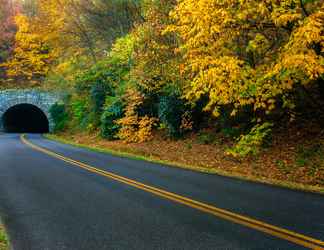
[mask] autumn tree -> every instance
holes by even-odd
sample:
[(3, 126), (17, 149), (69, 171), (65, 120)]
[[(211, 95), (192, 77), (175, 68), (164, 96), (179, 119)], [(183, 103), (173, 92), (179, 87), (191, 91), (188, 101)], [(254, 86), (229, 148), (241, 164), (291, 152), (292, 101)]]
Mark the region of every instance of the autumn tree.
[[(18, 11), (18, 7), (14, 2), (7, 0), (0, 0), (0, 64), (6, 61), (12, 51), (15, 33), (16, 31), (16, 27), (14, 21), (14, 16)], [(3, 76), (4, 72), (2, 66), (0, 69), (0, 77)]]
[(100, 0), (82, 0), (77, 3), (77, 7), (82, 16), (84, 20), (85, 24), (91, 32), (98, 40), (107, 45), (112, 44), (116, 38), (121, 37), (127, 34), (132, 29), (135, 27), (135, 24), (141, 22), (143, 19), (141, 9), (142, 11), (141, 0), (114, 0), (110, 1)]
[(55, 58), (54, 54), (44, 38), (37, 34), (37, 27), (33, 24), (32, 20), (33, 19), (21, 14), (15, 17), (15, 19), (18, 30), (15, 37), (15, 45), (12, 58), (4, 64), (7, 70), (7, 76), (13, 80), (19, 82), (23, 82), (26, 84), (38, 84), (41, 79), (46, 76), (50, 69), (51, 64)]
[(164, 30), (170, 22), (169, 15), (170, 10), (174, 8), (176, 1), (172, 0), (165, 0), (161, 1), (151, 0), (147, 0), (143, 2), (143, 22), (137, 26), (135, 31), (133, 33), (135, 37), (134, 66), (131, 73), (134, 81), (142, 92), (146, 93), (161, 94), (166, 86), (172, 86), (176, 88), (180, 81), (180, 73), (179, 69), (181, 62), (181, 58), (176, 49), (179, 44), (175, 36), (171, 34), (164, 34)]
[(291, 93), (301, 89), (306, 89), (323, 79), (324, 69), (324, 2), (308, 0), (286, 0), (282, 1), (272, 0), (231, 0), (227, 1), (215, 0), (180, 0), (171, 15), (176, 24), (170, 25), (167, 31), (172, 31), (179, 35), (183, 42), (181, 49), (186, 62), (185, 71), (190, 83), (187, 87), (186, 97), (194, 102), (204, 97), (208, 97), (208, 102), (205, 108), (216, 116), (220, 115), (220, 106), (232, 106), (232, 116), (243, 107), (252, 106), (256, 112), (265, 112), (269, 113), (279, 106), (292, 109), (294, 105), (289, 97)]
[(138, 4), (130, 0), (99, 1), (87, 0), (78, 1), (74, 0), (37, 0), (38, 11), (35, 20), (39, 28), (39, 33), (47, 39), (53, 48), (60, 52), (62, 57), (67, 56), (84, 54), (89, 55), (93, 62), (95, 63), (99, 57), (104, 56), (107, 49), (109, 49), (114, 40), (122, 35), (126, 35), (133, 25), (134, 22), (139, 19), (140, 11)]

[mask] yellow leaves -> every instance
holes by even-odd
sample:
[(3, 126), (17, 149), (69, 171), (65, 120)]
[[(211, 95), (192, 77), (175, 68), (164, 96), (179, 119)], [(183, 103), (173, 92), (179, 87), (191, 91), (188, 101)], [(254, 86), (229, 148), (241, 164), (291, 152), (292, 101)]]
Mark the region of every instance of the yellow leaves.
[(246, 49), (247, 52), (250, 52), (258, 54), (263, 54), (269, 47), (270, 46), (269, 41), (263, 34), (257, 33), (254, 39), (250, 40)]
[(180, 81), (181, 77), (185, 72), (185, 68), (181, 61), (180, 49), (178, 49), (178, 40), (176, 36), (165, 31), (166, 26), (170, 22), (169, 17), (169, 11), (174, 5), (172, 1), (166, 1), (165, 6), (158, 8), (163, 1), (150, 1), (148, 5), (148, 9), (146, 13), (146, 20), (142, 25), (138, 26), (134, 32), (136, 39), (135, 44), (136, 44), (133, 56), (134, 65), (132, 68), (130, 75), (131, 79), (143, 91), (147, 93), (158, 93), (162, 91), (165, 86), (177, 85)]
[[(305, 85), (324, 74), (324, 66), (322, 62), (323, 60), (323, 54), (316, 48), (321, 48), (324, 38), (324, 12), (319, 11), (306, 18), (301, 25), (294, 30), (289, 41), (285, 46), (279, 62), (274, 68), (278, 71), (282, 71), (282, 69), (289, 70), (291, 75), (298, 78), (301, 83)], [(286, 76), (284, 80), (288, 79)]]
[(300, 51), (309, 49), (309, 46), (313, 46), (311, 45), (318, 43), (323, 43), (324, 39), (324, 14), (323, 10), (313, 14), (306, 18), (300, 26), (294, 30), (293, 34), (292, 34), (290, 42), (284, 47), (288, 50)]
[(302, 10), (297, 0), (285, 0), (283, 1), (273, 1), (272, 6), (273, 6), (273, 10), (271, 14), (271, 18), (275, 25), (279, 27), (285, 27), (290, 24), (297, 22), (303, 18)]
[(138, 115), (138, 108), (143, 102), (144, 96), (135, 90), (133, 89), (129, 89), (125, 97), (128, 103), (125, 109), (125, 116), (116, 122), (121, 126), (117, 136), (121, 139), (127, 142), (143, 142), (148, 140), (152, 138), (152, 130), (156, 123), (156, 118), (150, 117), (146, 115), (142, 117)]
[(301, 19), (302, 15), (300, 14), (294, 14), (288, 13), (290, 14), (283, 13), (285, 14), (279, 13), (274, 13), (278, 15), (273, 15), (273, 20), (277, 27), (278, 26), (284, 26), (284, 27), (288, 25), (289, 23), (294, 22), (295, 22)]
[(134, 49), (135, 39), (133, 35), (131, 34), (127, 35), (127, 36), (117, 39), (113, 45), (110, 54), (109, 52), (109, 56), (114, 58), (114, 59), (119, 61), (124, 64), (128, 64), (129, 63), (129, 59)]
[(175, 23), (167, 28), (165, 32), (174, 32), (178, 34), (184, 43), (181, 47), (186, 68), (182, 71), (191, 84), (187, 85), (185, 96), (190, 101), (195, 102), (204, 97), (208, 97), (208, 102), (204, 109), (218, 116), (220, 106), (224, 105), (236, 107), (231, 115), (236, 115), (236, 109), (246, 105), (252, 105), (255, 110), (260, 109), (268, 111), (275, 109), (277, 104), (274, 100), (289, 91), (293, 91), (297, 82), (306, 85), (321, 77), (324, 73), (324, 60), (323, 56), (324, 46), (324, 3), (320, 1), (310, 2), (302, 6), (300, 0), (285, 0), (281, 1), (273, 0), (233, 0), (229, 1), (213, 0), (180, 0), (171, 16)]
[(51, 53), (50, 49), (47, 47), (45, 42), (40, 35), (37, 34), (37, 27), (34, 25), (33, 20), (23, 15), (19, 15), (15, 18), (18, 29), (15, 39), (15, 47), (13, 57), (4, 65), (7, 69), (7, 75), (10, 77), (27, 79), (28, 80), (36, 80), (48, 74), (49, 69), (49, 64), (53, 61), (54, 57)]
[(226, 57), (228, 56), (212, 60), (208, 57), (205, 61), (204, 58), (196, 58), (197, 61), (192, 61), (193, 65), (191, 68), (199, 72), (193, 80), (191, 84), (190, 89), (187, 93), (187, 99), (194, 101), (200, 99), (202, 95), (207, 95), (209, 97), (209, 101), (204, 111), (212, 111), (215, 116), (219, 115), (217, 106), (231, 104), (235, 98), (245, 99), (245, 97), (240, 98), (241, 93), (246, 90), (245, 81), (243, 71), (250, 71), (249, 67), (244, 67), (241, 61), (234, 57)]
[(306, 84), (310, 82), (310, 80), (314, 80), (318, 78), (323, 74), (324, 74), (324, 66), (319, 64), (318, 61), (318, 57), (313, 54), (299, 54), (291, 56), (289, 59), (284, 60), (283, 63), (287, 68), (291, 68), (297, 72), (300, 71), (305, 77), (310, 79), (305, 79), (302, 84)]
[(145, 116), (139, 119), (139, 128), (136, 134), (137, 139), (135, 141), (142, 142), (152, 139), (153, 135), (152, 134), (153, 127), (156, 125), (156, 121), (158, 121), (154, 118), (148, 117), (149, 116)]

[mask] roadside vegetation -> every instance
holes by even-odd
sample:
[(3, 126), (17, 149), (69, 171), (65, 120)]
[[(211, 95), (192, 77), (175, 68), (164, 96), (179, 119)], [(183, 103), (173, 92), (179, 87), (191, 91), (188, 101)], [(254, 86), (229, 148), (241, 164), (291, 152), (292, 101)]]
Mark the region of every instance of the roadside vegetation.
[(2, 226), (0, 222), (0, 250), (9, 250), (9, 244), (7, 236), (5, 232), (5, 230), (3, 226)]
[(52, 106), (51, 115), (55, 122), (55, 132), (68, 139), (84, 144), (132, 152), (136, 154), (153, 156), (163, 160), (219, 170), (255, 178), (291, 182), (320, 187), (324, 187), (324, 108), (324, 2), (320, 0), (266, 0), (229, 1), (207, 0), (95, 0), (32, 0), (18, 1), (0, 0), (0, 31), (2, 35), (0, 39), (0, 83), (3, 88), (40, 88), (67, 93), (65, 101)]

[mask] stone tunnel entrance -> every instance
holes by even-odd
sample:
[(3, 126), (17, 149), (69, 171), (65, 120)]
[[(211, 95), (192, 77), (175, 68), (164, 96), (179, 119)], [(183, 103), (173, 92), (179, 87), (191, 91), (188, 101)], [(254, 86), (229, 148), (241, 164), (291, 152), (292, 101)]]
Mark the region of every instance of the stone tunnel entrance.
[(18, 104), (8, 109), (4, 114), (2, 118), (2, 121), (4, 132), (11, 133), (49, 133), (49, 123), (48, 119), (44, 113), (41, 109), (34, 105), (28, 104)]

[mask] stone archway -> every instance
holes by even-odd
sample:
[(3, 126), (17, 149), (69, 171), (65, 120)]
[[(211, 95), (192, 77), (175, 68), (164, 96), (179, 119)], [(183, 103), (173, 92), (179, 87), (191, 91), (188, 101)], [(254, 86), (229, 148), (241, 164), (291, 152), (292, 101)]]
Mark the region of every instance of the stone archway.
[(53, 131), (54, 124), (49, 111), (52, 105), (53, 105), (61, 100), (61, 96), (58, 94), (47, 92), (35, 90), (8, 90), (4, 91), (0, 91), (0, 131), (4, 131), (3, 117), (6, 112), (11, 108), (18, 105), (24, 104), (28, 105), (32, 105), (36, 107), (42, 111), (46, 117), (49, 123), (49, 132)]

